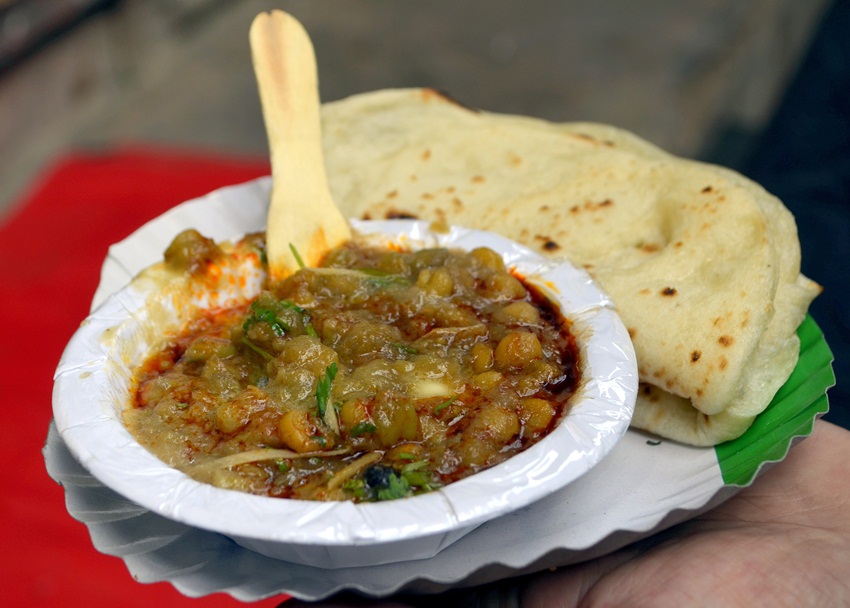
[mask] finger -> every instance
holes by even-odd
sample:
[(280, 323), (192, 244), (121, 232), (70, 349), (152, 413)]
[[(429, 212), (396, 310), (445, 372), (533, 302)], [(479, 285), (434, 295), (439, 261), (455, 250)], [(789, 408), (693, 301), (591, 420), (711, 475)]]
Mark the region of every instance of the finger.
[(850, 532), (850, 517), (846, 506), (850, 501), (850, 467), (845, 466), (850, 459), (850, 432), (821, 420), (816, 422), (812, 434), (792, 448), (786, 458), (761, 475), (750, 487), (744, 489), (736, 496), (716, 509), (702, 516), (699, 520), (715, 526), (734, 524), (770, 523), (808, 525), (845, 533)]
[(520, 605), (524, 608), (571, 608), (581, 605), (582, 601), (599, 581), (624, 564), (630, 562), (645, 550), (638, 543), (603, 557), (576, 565), (567, 567), (541, 574), (529, 579), (522, 593)]

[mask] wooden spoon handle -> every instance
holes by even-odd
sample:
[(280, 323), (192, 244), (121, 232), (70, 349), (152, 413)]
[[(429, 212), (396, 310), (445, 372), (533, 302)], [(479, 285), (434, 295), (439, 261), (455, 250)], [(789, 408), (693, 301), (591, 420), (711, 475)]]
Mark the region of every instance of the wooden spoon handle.
[(277, 10), (268, 13), (261, 13), (254, 20), (250, 29), (250, 44), (270, 150), (273, 185), (267, 225), (267, 254), (272, 278), (283, 278), (299, 268), (298, 261), (292, 251), (293, 247), (307, 266), (316, 266), (326, 252), (351, 238), (350, 226), (334, 203), (328, 185), (322, 148), (320, 106), (316, 62), (313, 47), (307, 32), (297, 20), (283, 11)]

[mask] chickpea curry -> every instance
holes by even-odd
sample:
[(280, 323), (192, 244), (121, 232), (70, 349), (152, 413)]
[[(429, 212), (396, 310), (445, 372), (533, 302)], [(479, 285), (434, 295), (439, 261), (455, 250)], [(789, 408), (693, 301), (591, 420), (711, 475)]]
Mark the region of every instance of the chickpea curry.
[[(403, 251), (349, 244), (329, 253), (320, 268), (304, 268), (266, 289), (248, 305), (210, 311), (192, 320), (147, 361), (136, 377), (134, 404), (124, 415), (130, 431), (156, 456), (202, 482), (261, 495), (311, 500), (380, 501), (428, 492), (501, 462), (543, 438), (564, 415), (579, 378), (576, 344), (556, 306), (512, 273), (495, 251), (485, 248), (463, 251), (443, 248)], [(200, 272), (221, 253), (213, 242), (190, 230), (178, 236), (166, 252), (166, 263), (190, 273)]]

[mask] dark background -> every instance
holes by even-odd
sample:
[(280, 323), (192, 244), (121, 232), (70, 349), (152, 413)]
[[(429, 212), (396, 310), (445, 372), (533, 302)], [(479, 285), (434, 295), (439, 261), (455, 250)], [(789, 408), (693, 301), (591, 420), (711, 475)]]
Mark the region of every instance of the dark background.
[[(835, 356), (836, 386), (830, 390), (830, 411), (825, 418), (850, 429), (850, 394), (847, 383), (850, 378), (850, 288), (848, 284), (848, 265), (850, 261), (850, 2), (838, 1), (828, 11), (806, 56), (765, 131), (744, 144), (753, 148), (732, 166), (761, 184), (781, 199), (796, 217), (802, 249), (802, 272), (824, 286), (824, 291), (812, 304), (810, 312), (820, 326)], [(741, 134), (730, 133), (725, 147), (707, 155), (707, 160), (723, 161), (742, 146)]]

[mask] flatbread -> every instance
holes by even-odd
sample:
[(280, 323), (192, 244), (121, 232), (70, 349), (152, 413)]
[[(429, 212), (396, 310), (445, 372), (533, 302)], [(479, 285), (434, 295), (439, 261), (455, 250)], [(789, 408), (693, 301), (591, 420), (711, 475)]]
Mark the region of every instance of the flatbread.
[(429, 88), (370, 92), (323, 106), (324, 147), (332, 195), (345, 215), (362, 219), (413, 216), (498, 232), (555, 259), (565, 258), (586, 269), (612, 297), (634, 343), (643, 385), (632, 426), (689, 444), (710, 445), (739, 436), (768, 404), (795, 366), (800, 346), (795, 331), (820, 287), (800, 274), (800, 247), (793, 218), (781, 202), (755, 183), (730, 170), (673, 156), (631, 134), (609, 126), (587, 123), (557, 123), (468, 109)]

